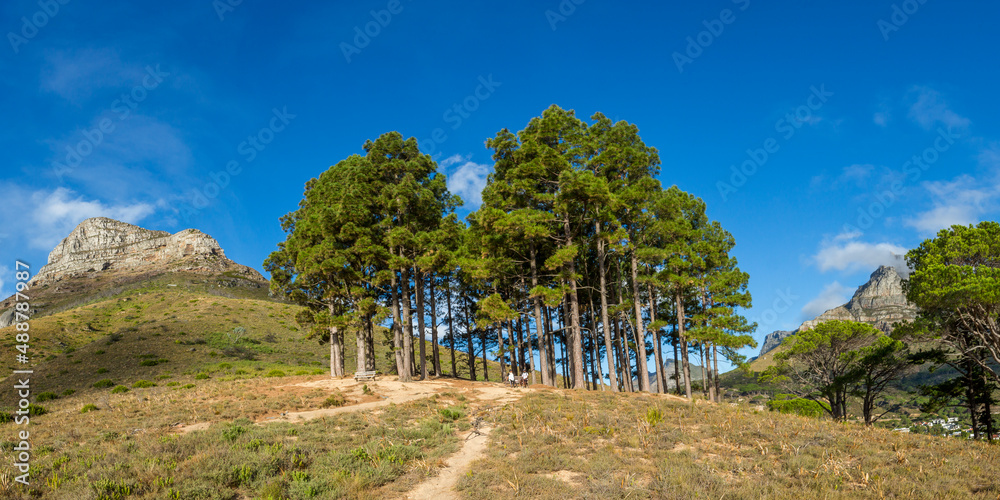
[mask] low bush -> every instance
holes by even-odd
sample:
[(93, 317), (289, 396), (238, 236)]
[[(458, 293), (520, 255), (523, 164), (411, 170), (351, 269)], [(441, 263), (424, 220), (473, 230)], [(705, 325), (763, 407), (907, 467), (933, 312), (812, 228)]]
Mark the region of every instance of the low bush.
[(766, 405), (769, 410), (787, 414), (795, 414), (808, 417), (820, 417), (828, 411), (829, 407), (827, 404), (803, 398), (788, 394), (777, 394), (773, 400), (767, 402)]
[(110, 379), (103, 379), (95, 383), (91, 386), (94, 388), (107, 388), (112, 387), (116, 384)]

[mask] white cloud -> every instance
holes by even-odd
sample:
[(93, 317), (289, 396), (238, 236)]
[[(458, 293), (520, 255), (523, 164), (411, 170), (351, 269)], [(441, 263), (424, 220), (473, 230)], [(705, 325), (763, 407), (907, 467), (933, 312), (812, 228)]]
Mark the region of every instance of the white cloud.
[(846, 303), (853, 293), (854, 289), (841, 285), (839, 282), (835, 281), (823, 288), (817, 297), (805, 304), (801, 310), (801, 316), (803, 320), (813, 319), (828, 310)]
[(449, 157), (439, 162), (439, 166), (443, 169), (446, 169), (451, 166), (456, 164), (461, 163), (467, 160), (467, 158), (457, 154)]
[(116, 50), (84, 48), (71, 51), (62, 51), (50, 53), (46, 58), (46, 65), (42, 68), (41, 85), (42, 90), (54, 93), (74, 103), (90, 96), (95, 89), (122, 86), (138, 80), (141, 76), (143, 69), (138, 67), (130, 68), (123, 63)]
[(490, 166), (473, 162), (462, 156), (454, 155), (443, 160), (440, 165), (447, 175), (447, 185), (451, 193), (459, 195), (470, 210), (476, 210), (482, 203), (481, 194), (486, 185), (491, 168)]
[(968, 127), (970, 123), (969, 119), (958, 114), (951, 109), (949, 104), (945, 101), (939, 92), (928, 87), (917, 86), (910, 90), (912, 104), (910, 106), (909, 117), (924, 128), (930, 130), (938, 124), (942, 124), (949, 128), (964, 129)]
[(156, 208), (152, 204), (140, 203), (117, 205), (107, 205), (98, 200), (88, 200), (69, 189), (61, 187), (50, 192), (36, 191), (31, 195), (33, 224), (32, 232), (26, 236), (30, 246), (42, 250), (50, 250), (75, 228), (79, 223), (88, 218), (102, 216), (135, 224), (154, 212)]
[(812, 259), (821, 271), (835, 270), (850, 272), (861, 270), (871, 271), (882, 265), (902, 266), (899, 256), (904, 255), (908, 249), (897, 245), (886, 242), (874, 243), (859, 241), (860, 233), (844, 233), (832, 238), (825, 239), (821, 244), (820, 248)]
[(873, 122), (877, 125), (884, 127), (888, 126), (888, 122), (890, 121), (890, 114), (886, 111), (884, 112), (878, 112), (873, 115)]
[(860, 187), (866, 186), (876, 168), (873, 164), (853, 164), (843, 168), (841, 174), (833, 184), (838, 185), (848, 183), (852, 183)]
[(986, 183), (979, 181), (968, 175), (962, 175), (948, 182), (943, 181), (925, 182), (922, 185), (933, 200), (934, 207), (913, 217), (904, 219), (905, 224), (916, 229), (922, 233), (931, 234), (955, 224), (964, 225), (973, 224), (979, 221), (979, 217), (994, 207), (1000, 186), (996, 183)]

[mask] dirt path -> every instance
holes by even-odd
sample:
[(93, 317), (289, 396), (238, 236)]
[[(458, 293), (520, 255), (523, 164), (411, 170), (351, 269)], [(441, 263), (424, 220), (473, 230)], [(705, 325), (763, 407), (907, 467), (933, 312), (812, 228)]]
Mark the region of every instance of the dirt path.
[[(266, 425), (272, 422), (302, 422), (335, 414), (370, 410), (391, 404), (398, 404), (431, 396), (435, 394), (450, 393), (463, 395), (469, 403), (469, 413), (489, 411), (493, 408), (519, 400), (525, 393), (549, 389), (541, 386), (534, 386), (527, 388), (511, 388), (498, 383), (478, 382), (450, 379), (442, 379), (404, 383), (392, 379), (366, 383), (368, 387), (375, 395), (363, 394), (362, 384), (346, 377), (345, 379), (324, 379), (279, 386), (272, 388), (291, 393), (318, 389), (332, 393), (337, 391), (360, 402), (341, 407), (288, 412), (259, 421), (257, 425)], [(460, 450), (446, 459), (438, 474), (418, 485), (405, 497), (411, 500), (438, 500), (459, 498), (453, 487), (469, 468), (470, 464), (484, 454), (488, 446), (491, 427), (478, 427), (478, 423), (468, 433), (464, 433)], [(175, 431), (186, 433), (208, 428), (211, 422), (201, 422), (179, 427)]]
[(472, 432), (463, 444), (460, 450), (445, 461), (445, 465), (438, 475), (429, 479), (418, 485), (405, 497), (410, 500), (440, 500), (458, 498), (457, 494), (454, 490), (455, 485), (460, 477), (468, 470), (471, 463), (483, 455), (488, 445), (491, 428), (483, 427), (477, 432)]
[[(445, 460), (444, 465), (437, 476), (431, 477), (415, 487), (405, 498), (412, 500), (443, 500), (460, 498), (454, 490), (455, 484), (469, 468), (472, 462), (481, 457), (487, 449), (491, 427), (480, 427), (469, 432), (459, 451)], [(498, 384), (483, 384), (474, 387), (470, 387), (472, 395), (481, 407), (488, 405), (503, 404), (517, 401), (524, 393), (539, 390), (536, 388), (514, 389)]]
[[(350, 378), (341, 379), (324, 379), (278, 386), (272, 388), (292, 393), (318, 389), (332, 393), (337, 390), (351, 399), (364, 401), (340, 407), (315, 409), (284, 413), (261, 420), (256, 423), (262, 425), (274, 422), (286, 422), (297, 423), (336, 414), (369, 410), (392, 404), (399, 404), (446, 392), (461, 394), (473, 401), (504, 403), (518, 400), (523, 392), (537, 390), (532, 388), (522, 389), (511, 389), (498, 383), (478, 382), (450, 379), (443, 379), (409, 382), (400, 382), (394, 379), (382, 380), (375, 382), (359, 383)], [(183, 434), (207, 429), (213, 422), (199, 422), (186, 425), (178, 425), (173, 431)], [(366, 397), (361, 390), (365, 384), (375, 395)]]

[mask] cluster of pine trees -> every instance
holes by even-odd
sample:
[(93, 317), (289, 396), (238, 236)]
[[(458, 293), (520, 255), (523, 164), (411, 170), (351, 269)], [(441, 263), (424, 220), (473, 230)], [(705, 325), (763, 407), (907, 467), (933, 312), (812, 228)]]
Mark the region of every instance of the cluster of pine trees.
[[(476, 380), (476, 353), (482, 353), (484, 376), (490, 354), (501, 363), (501, 371), (540, 373), (543, 384), (617, 391), (651, 391), (653, 374), (657, 391), (666, 392), (670, 380), (691, 397), (690, 356), (697, 356), (702, 368), (702, 387), (708, 397), (718, 399), (718, 356), (740, 363), (739, 348), (756, 345), (750, 335), (756, 327), (737, 312), (750, 306), (747, 277), (730, 254), (735, 242), (731, 234), (706, 216), (704, 201), (674, 186), (664, 190), (657, 179), (661, 162), (657, 150), (643, 143), (636, 126), (595, 114), (588, 125), (571, 111), (552, 106), (516, 134), (505, 128), (486, 142), (496, 164), (482, 194), (483, 204), (463, 222), (454, 214), (462, 200), (450, 193), (434, 159), (420, 151), (416, 140), (392, 131), (364, 144), (365, 154), (349, 156), (307, 183), (300, 207), (280, 220), (287, 237), (263, 264), (271, 274), (271, 289), (305, 306), (298, 319), (314, 335), (330, 340), (332, 375), (343, 376), (343, 343), (349, 331), (357, 341), (358, 369), (374, 370), (375, 341), (390, 343), (399, 380), (442, 374), (438, 335), (432, 335), (429, 356), (424, 333), (443, 330), (451, 351), (451, 374), (457, 374), (456, 350), (467, 349), (467, 371)], [(665, 372), (665, 349), (673, 349), (674, 373)]]

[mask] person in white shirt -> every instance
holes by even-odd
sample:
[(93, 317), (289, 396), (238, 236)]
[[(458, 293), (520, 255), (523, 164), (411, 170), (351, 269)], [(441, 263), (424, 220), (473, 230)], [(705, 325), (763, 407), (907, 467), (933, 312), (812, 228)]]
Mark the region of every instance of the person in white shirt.
[(515, 387), (515, 376), (512, 370), (508, 374), (508, 381), (511, 387)]
[(522, 373), (521, 379), (521, 383), (522, 387), (527, 387), (528, 385), (528, 371), (527, 373), (526, 371)]

